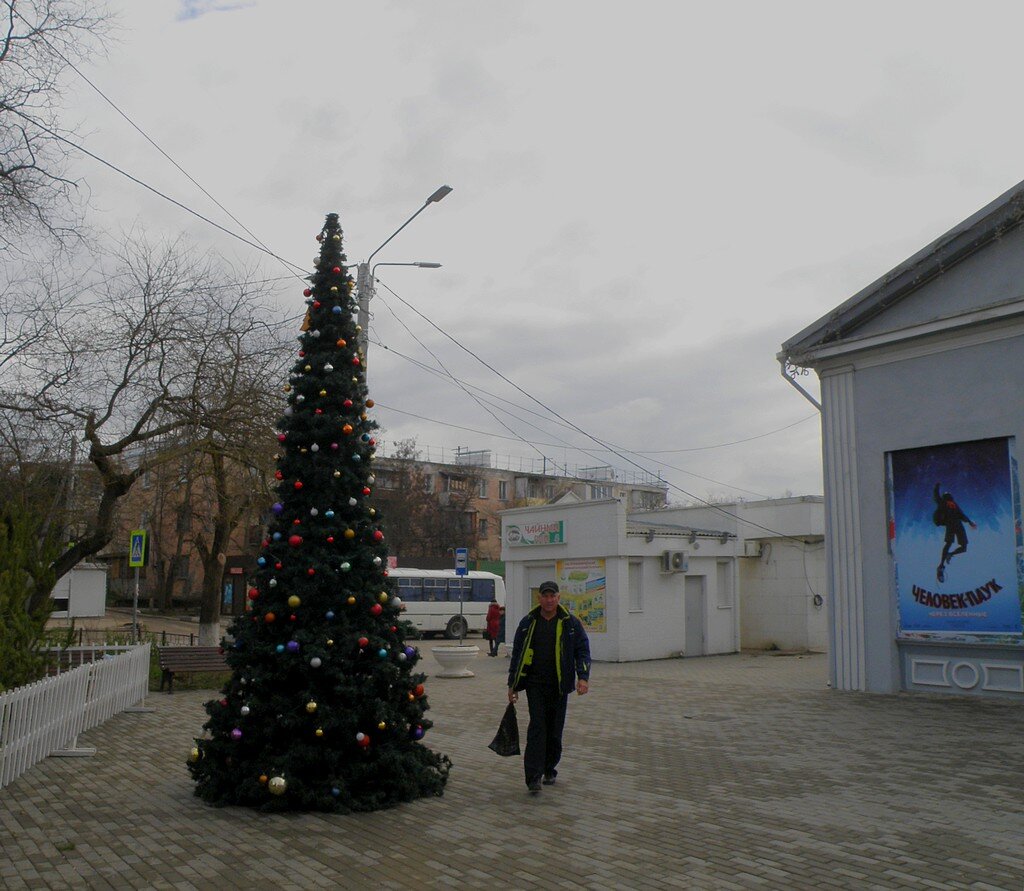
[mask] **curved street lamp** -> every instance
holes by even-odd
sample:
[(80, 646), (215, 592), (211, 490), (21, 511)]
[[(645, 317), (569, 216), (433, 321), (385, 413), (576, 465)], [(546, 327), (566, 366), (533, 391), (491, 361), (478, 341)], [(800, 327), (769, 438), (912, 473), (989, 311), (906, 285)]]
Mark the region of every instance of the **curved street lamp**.
[[(370, 255), (367, 260), (359, 264), (357, 277), (358, 311), (357, 323), (363, 328), (359, 334), (359, 344), (363, 352), (364, 374), (368, 344), (369, 304), (374, 292), (373, 277), (370, 264), (375, 256), (417, 216), (431, 204), (439, 202), (453, 190), (449, 185), (442, 185), (431, 194), (420, 208), (414, 213), (377, 248)], [(406, 264), (376, 264), (373, 268), (380, 265), (413, 265), (425, 268), (438, 268), (440, 264), (421, 262)]]

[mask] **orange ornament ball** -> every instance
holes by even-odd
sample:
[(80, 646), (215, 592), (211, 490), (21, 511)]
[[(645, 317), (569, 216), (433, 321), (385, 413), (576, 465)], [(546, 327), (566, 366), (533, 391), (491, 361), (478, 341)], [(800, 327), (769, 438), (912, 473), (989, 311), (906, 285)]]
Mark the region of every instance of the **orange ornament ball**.
[(269, 623), (273, 623), (276, 619), (276, 615), (272, 612), (268, 612), (265, 616), (265, 622)]

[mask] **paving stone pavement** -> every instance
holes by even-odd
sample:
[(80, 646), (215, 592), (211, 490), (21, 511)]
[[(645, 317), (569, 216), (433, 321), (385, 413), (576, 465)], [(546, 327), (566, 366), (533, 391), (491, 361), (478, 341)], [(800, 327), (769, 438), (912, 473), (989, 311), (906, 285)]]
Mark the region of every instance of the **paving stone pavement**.
[[(912, 695), (879, 696), (828, 691), (826, 657), (737, 655), (628, 664), (595, 664), (590, 695), (572, 699), (558, 784), (531, 798), (526, 792), (519, 758), (500, 759), (486, 748), (504, 709), (506, 658), (487, 659), (484, 646), (471, 679), (427, 681), (435, 728), (426, 739), (455, 762), (445, 796), (370, 814), (343, 816), (315, 814), (265, 815), (245, 809), (213, 809), (194, 797), (184, 758), (205, 717), (201, 707), (211, 690), (149, 695), (153, 713), (118, 715), (79, 740), (99, 750), (91, 759), (47, 759), (0, 792), (0, 886), (13, 889), (444, 888), (975, 889), (1024, 889), (1024, 712), (1016, 702)], [(424, 671), (436, 665), (425, 651)]]

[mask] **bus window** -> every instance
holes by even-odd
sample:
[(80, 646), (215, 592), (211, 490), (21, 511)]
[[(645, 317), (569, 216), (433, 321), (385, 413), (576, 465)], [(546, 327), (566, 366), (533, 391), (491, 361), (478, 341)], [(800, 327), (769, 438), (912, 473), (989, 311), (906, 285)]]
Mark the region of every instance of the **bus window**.
[(446, 579), (437, 579), (425, 578), (422, 580), (424, 596), (423, 599), (431, 602), (440, 601), (445, 601), (447, 598), (446, 585)]
[(397, 578), (399, 596), (405, 601), (410, 602), (419, 602), (423, 600), (422, 580), (419, 578)]
[(475, 602), (489, 602), (495, 596), (495, 584), (493, 579), (472, 579), (472, 591), (470, 599)]
[[(471, 600), (470, 579), (455, 578), (448, 580), (448, 600), (457, 602), (461, 599), (464, 603)], [(461, 598), (460, 597), (460, 589), (461, 591)]]

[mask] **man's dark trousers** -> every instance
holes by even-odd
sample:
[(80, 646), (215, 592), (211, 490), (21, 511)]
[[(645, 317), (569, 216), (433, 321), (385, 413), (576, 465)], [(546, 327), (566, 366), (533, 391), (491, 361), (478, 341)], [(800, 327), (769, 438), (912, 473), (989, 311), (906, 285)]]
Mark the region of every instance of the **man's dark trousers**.
[(554, 775), (562, 753), (562, 736), (566, 715), (568, 696), (559, 692), (557, 683), (547, 684), (527, 684), (526, 691), (530, 718), (524, 759), (525, 777), (527, 782), (546, 774)]

